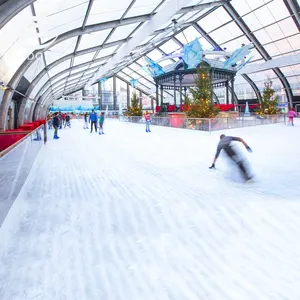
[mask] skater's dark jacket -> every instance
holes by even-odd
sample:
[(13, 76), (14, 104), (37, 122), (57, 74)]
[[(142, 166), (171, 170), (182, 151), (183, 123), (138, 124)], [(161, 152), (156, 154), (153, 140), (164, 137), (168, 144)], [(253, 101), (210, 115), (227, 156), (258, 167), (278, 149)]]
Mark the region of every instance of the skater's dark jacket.
[(217, 149), (217, 151), (215, 156), (217, 159), (221, 151), (222, 150), (228, 147), (229, 147), (230, 143), (233, 141), (241, 141), (241, 139), (237, 137), (227, 136), (225, 136), (219, 143)]
[(54, 116), (53, 119), (53, 124), (54, 128), (55, 126), (59, 126), (60, 121), (58, 116)]

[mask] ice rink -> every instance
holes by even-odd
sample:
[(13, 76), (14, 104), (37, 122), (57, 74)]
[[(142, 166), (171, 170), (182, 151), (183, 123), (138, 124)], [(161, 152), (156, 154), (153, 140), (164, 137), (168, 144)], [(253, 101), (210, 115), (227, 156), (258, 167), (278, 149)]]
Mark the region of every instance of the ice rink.
[(222, 154), (217, 162), (215, 170), (209, 170), (221, 132), (210, 134), (200, 132), (162, 127), (152, 127), (152, 133), (146, 133), (143, 125), (107, 120), (105, 124), (105, 135), (101, 136), (82, 129), (82, 121), (74, 120), (71, 129), (65, 129), (59, 132), (60, 140), (53, 140), (51, 131), (49, 141), (39, 154), (23, 188), (0, 229), (0, 300), (217, 300), (295, 300), (300, 298), (300, 122), (296, 119), (296, 127), (290, 127), (280, 124), (233, 130), (224, 133), (243, 137), (253, 150), (252, 154), (245, 153), (257, 178), (253, 184), (243, 184), (235, 169), (230, 166)]

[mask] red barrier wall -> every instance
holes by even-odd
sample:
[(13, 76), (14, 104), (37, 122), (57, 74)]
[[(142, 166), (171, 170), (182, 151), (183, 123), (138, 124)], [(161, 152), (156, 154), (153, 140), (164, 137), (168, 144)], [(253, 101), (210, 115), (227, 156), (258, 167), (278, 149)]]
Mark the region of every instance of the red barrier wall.
[(28, 135), (24, 133), (22, 134), (0, 134), (0, 151), (2, 151), (6, 149), (21, 139), (25, 136)]

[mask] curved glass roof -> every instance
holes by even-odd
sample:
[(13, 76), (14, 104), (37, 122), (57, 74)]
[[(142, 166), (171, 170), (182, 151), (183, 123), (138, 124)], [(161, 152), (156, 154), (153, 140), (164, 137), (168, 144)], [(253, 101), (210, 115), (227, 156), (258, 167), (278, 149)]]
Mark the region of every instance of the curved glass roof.
[[(239, 99), (260, 97), (266, 79), (272, 79), (275, 90), (286, 96), (287, 101), (291, 102), (293, 96), (300, 95), (300, 31), (299, 0), (223, 0), (219, 1), (207, 0), (116, 0), (112, 1), (90, 0), (36, 0), (0, 1), (0, 81), (12, 88), (16, 89), (23, 75), (30, 84), (25, 95), (35, 102), (38, 100), (45, 104), (97, 82), (101, 78), (116, 75), (124, 80), (138, 79), (140, 89), (149, 95), (155, 91), (154, 81), (145, 69), (144, 56), (156, 60), (179, 49), (197, 37), (205, 50), (220, 47), (232, 52), (243, 44), (254, 43), (253, 60), (236, 76), (235, 89)], [(163, 66), (173, 63), (176, 59), (162, 61)]]

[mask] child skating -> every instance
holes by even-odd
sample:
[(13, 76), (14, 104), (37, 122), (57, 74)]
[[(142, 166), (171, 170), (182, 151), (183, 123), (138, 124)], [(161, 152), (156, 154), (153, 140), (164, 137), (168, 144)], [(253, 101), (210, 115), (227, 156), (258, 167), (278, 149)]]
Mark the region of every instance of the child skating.
[(291, 108), (288, 113), (288, 115), (287, 113), (289, 119), (288, 124), (292, 124), (290, 125), (294, 126), (294, 118), (298, 116), (297, 112), (295, 112), (294, 108)]
[(99, 135), (104, 134), (103, 130), (104, 118), (105, 120), (104, 115), (106, 113), (102, 112), (99, 118)]
[(149, 112), (147, 110), (144, 117), (145, 118), (146, 126), (146, 132), (151, 132), (150, 129), (151, 116)]

